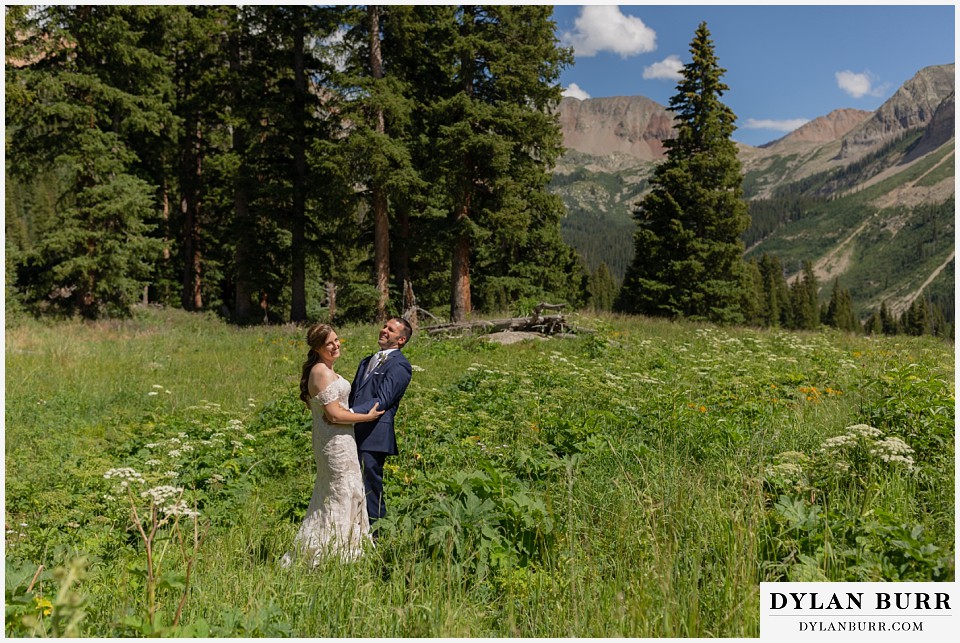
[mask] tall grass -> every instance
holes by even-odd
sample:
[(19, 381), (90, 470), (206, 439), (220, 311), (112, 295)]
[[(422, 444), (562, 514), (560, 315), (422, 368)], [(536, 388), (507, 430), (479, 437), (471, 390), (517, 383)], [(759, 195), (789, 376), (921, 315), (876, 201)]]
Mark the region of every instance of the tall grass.
[[(501, 346), (480, 339), (416, 336), (405, 352), (416, 369), (397, 421), (401, 455), (387, 460), (388, 511), (377, 548), (355, 563), (325, 561), (316, 569), (280, 567), (308, 503), (314, 479), (308, 416), (297, 398), (304, 330), (291, 326), (234, 329), (209, 316), (146, 309), (129, 321), (98, 324), (25, 322), (6, 331), (6, 498), (7, 635), (49, 634), (66, 622), (84, 637), (171, 634), (202, 636), (498, 636), (749, 637), (758, 635), (758, 582), (819, 576), (836, 580), (934, 580), (953, 577), (953, 348), (928, 338), (874, 338), (703, 327), (647, 319), (591, 316), (579, 321), (597, 331), (579, 337)], [(186, 551), (165, 547), (155, 625), (146, 625), (144, 547), (102, 473), (124, 465), (183, 488), (211, 527), (188, 584), (183, 574)], [(912, 448), (916, 466), (908, 472), (857, 451), (845, 477), (830, 477), (823, 444), (860, 423), (872, 423), (887, 436), (901, 436)], [(375, 348), (376, 328), (362, 325), (338, 329), (345, 347), (338, 371), (351, 380), (357, 361)], [(187, 595), (178, 626), (172, 625), (178, 600)], [(803, 464), (791, 469), (781, 462), (793, 452)], [(69, 584), (65, 569), (83, 576)]]

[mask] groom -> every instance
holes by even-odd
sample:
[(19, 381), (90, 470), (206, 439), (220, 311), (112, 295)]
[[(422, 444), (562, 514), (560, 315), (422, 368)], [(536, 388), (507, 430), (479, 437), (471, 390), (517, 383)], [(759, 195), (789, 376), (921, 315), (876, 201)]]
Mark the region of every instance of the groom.
[(376, 520), (387, 513), (383, 496), (383, 469), (386, 456), (398, 454), (394, 429), (394, 419), (401, 399), (411, 379), (412, 367), (401, 351), (412, 336), (412, 328), (406, 320), (398, 317), (389, 318), (379, 332), (378, 343), (381, 351), (361, 360), (351, 387), (349, 406), (356, 413), (366, 413), (376, 402), (385, 413), (375, 421), (356, 424), (354, 428), (359, 458), (363, 476), (369, 520), (372, 528)]

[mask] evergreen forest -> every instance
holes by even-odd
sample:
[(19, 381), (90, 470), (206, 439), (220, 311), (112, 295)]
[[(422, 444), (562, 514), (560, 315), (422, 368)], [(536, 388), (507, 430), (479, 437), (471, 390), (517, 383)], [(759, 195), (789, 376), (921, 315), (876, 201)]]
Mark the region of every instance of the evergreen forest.
[(460, 320), (477, 310), (498, 311), (522, 299), (551, 299), (581, 305), (588, 277), (577, 254), (559, 238), (562, 203), (545, 191), (551, 165), (562, 150), (560, 133), (550, 109), (560, 100), (559, 72), (572, 61), (572, 52), (557, 45), (550, 6), (10, 6), (6, 12), (6, 104), (7, 108), (6, 285), (8, 308), (91, 318), (128, 315), (131, 305), (144, 302), (218, 313), (236, 323), (302, 321), (324, 317), (343, 322), (384, 318), (415, 305)]
[(824, 323), (847, 331), (953, 335), (952, 296), (931, 290), (896, 317), (884, 306), (858, 320), (849, 290), (871, 288), (870, 282), (819, 284), (804, 258), (790, 252), (744, 258), (746, 246), (817, 205), (816, 182), (853, 182), (860, 164), (840, 176), (814, 176), (807, 187), (746, 205), (753, 178), (744, 176), (732, 138), (737, 117), (721, 100), (727, 89), (706, 23), (697, 30), (671, 106), (678, 131), (634, 207), (633, 228), (560, 230), (568, 214), (561, 197), (550, 191), (553, 167), (565, 150), (554, 110), (561, 98), (560, 71), (573, 63), (573, 52), (559, 44), (550, 6), (122, 6), (11, 6), (6, 9), (5, 293), (7, 314), (86, 318), (127, 317), (138, 303), (210, 312), (238, 325), (324, 319), (338, 324), (379, 320), (411, 310), (459, 322), (477, 314), (527, 311), (536, 300), (567, 304), (572, 308), (792, 329), (815, 329)]

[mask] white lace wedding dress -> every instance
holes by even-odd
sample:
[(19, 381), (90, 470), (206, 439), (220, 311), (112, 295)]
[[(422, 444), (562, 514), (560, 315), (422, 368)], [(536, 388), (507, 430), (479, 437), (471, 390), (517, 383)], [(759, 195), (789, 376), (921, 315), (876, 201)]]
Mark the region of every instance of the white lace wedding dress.
[(337, 555), (347, 562), (362, 556), (364, 542), (371, 542), (369, 522), (366, 508), (364, 487), (358, 457), (353, 425), (327, 423), (323, 416), (324, 405), (336, 400), (346, 409), (351, 386), (342, 376), (336, 380), (310, 400), (312, 419), (312, 445), (317, 470), (316, 481), (306, 514), (295, 541), (296, 554), (288, 553), (283, 557), (282, 564), (288, 567), (296, 555), (303, 556), (310, 564), (316, 565), (323, 556)]

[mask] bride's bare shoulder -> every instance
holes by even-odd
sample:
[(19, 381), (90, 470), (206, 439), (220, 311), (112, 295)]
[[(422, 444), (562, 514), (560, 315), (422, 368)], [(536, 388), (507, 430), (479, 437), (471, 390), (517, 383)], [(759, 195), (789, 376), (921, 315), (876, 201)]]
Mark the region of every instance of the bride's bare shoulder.
[(333, 383), (337, 381), (339, 377), (332, 369), (322, 362), (318, 362), (311, 369), (309, 377), (308, 385), (311, 395), (315, 397), (320, 392), (326, 389)]

